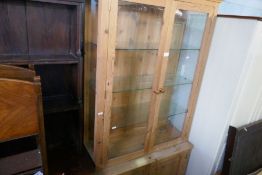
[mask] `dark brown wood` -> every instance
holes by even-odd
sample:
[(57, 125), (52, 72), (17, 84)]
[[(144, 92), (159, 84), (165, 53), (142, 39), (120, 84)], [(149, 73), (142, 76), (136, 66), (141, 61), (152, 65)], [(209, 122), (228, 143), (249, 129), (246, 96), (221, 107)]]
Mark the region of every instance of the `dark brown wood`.
[(0, 2), (0, 36), (1, 34), (0, 41), (0, 54), (10, 54), (15, 55), (26, 54), (28, 50), (27, 39), (26, 22), (26, 18), (25, 1), (20, 1), (16, 0), (12, 1), (6, 0), (4, 0)]
[(232, 15), (217, 15), (218, 17), (225, 18), (230, 18), (245, 19), (256, 20), (261, 21), (262, 19), (262, 17), (250, 16), (246, 16)]
[(75, 5), (79, 3), (83, 3), (86, 1), (84, 0), (31, 0), (34, 1), (44, 2), (55, 3), (62, 4)]
[(0, 25), (0, 32), (1, 36), (0, 41), (0, 63), (8, 63), (12, 60), (17, 62), (19, 60), (27, 63), (28, 64), (34, 62), (49, 62), (53, 59), (57, 60), (61, 59), (65, 61), (72, 59), (76, 59), (82, 56), (81, 50), (82, 46), (82, 27), (83, 5), (82, 1), (54, 1), (49, 0), (47, 1), (25, 1), (27, 0), (19, 1), (9, 1), (5, 0), (0, 2)]
[(28, 34), (29, 55), (65, 55), (71, 52), (70, 45), (71, 47), (70, 41), (70, 37), (72, 37), (70, 31), (71, 26), (72, 28), (71, 21), (71, 17), (76, 11), (72, 7), (65, 5), (57, 4), (53, 4), (38, 2), (27, 2), (27, 24)]
[(235, 140), (236, 132), (237, 131), (235, 127), (231, 127), (231, 125), (229, 128), (227, 142), (225, 152), (223, 168), (222, 173), (224, 175), (228, 175), (230, 170), (231, 161), (232, 153), (233, 155), (234, 144)]
[(34, 150), (22, 153), (4, 158), (0, 159), (0, 174), (4, 175), (8, 175), (20, 173), (26, 172), (24, 171), (36, 172), (40, 169), (42, 165), (40, 153), (38, 149), (37, 149), (35, 150)]
[(262, 143), (262, 120), (255, 122), (238, 128), (230, 127), (226, 150), (225, 155), (224, 164), (222, 174), (225, 175), (229, 174), (232, 175), (245, 175), (254, 172), (262, 167), (262, 149), (261, 151)]
[[(43, 111), (46, 131), (46, 136), (44, 134), (39, 137), (39, 142), (44, 142), (46, 137), (48, 147), (50, 150), (66, 146), (80, 149), (82, 145), (82, 124), (83, 119), (82, 104), (82, 77), (83, 67), (82, 59), (83, 55), (82, 51), (83, 43), (82, 35), (83, 27), (84, 0), (33, 0), (29, 1), (25, 0), (4, 0), (0, 2), (0, 64), (14, 65), (35, 70), (37, 76), (41, 76), (41, 82), (43, 98), (43, 107), (37, 110)], [(39, 104), (42, 99), (39, 95)], [(4, 74), (9, 73), (4, 70)], [(40, 126), (40, 130), (44, 128)]]

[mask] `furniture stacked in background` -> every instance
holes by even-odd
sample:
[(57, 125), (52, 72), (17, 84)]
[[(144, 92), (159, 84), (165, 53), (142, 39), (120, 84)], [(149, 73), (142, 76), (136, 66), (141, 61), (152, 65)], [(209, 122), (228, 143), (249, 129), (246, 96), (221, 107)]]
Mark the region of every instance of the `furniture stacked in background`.
[(192, 146), (188, 141), (188, 137), (207, 56), (214, 25), (219, 0), (203, 0), (199, 1), (189, 0), (145, 0), (100, 0), (86, 0), (85, 34), (84, 93), (84, 145), (98, 168), (102, 168), (101, 174), (158, 174), (165, 175), (184, 174)]
[(225, 175), (244, 175), (253, 173), (254, 175), (262, 172), (262, 149), (261, 151), (262, 145), (262, 119), (253, 123), (239, 127), (230, 126), (228, 133), (227, 145), (226, 147), (223, 167), (222, 174)]
[(30, 70), (11, 66), (0, 65), (0, 132), (0, 174), (6, 175), (23, 173), (27, 174), (34, 173), (40, 170), (44, 170), (45, 174), (48, 174), (47, 164), (44, 122), (42, 104), (41, 84), (39, 77), (36, 77), (35, 72)]
[[(190, 136), (190, 139), (194, 145), (194, 149), (191, 155), (188, 173), (197, 175), (212, 174), (221, 170), (223, 162), (223, 156), (225, 149), (227, 134), (229, 125), (237, 127), (262, 119), (262, 80), (260, 76), (262, 73), (262, 52), (261, 48), (262, 38), (262, 25), (261, 18), (256, 17), (244, 16), (218, 15), (214, 34), (210, 50), (208, 61), (205, 72), (193, 124)], [(201, 156), (202, 161), (198, 161)]]
[(75, 148), (81, 148), (82, 142), (82, 115), (83, 111), (82, 104), (82, 74), (83, 70), (82, 65), (83, 60), (82, 45), (82, 41), (84, 0), (36, 0), (32, 1), (24, 0), (2, 0), (0, 4), (0, 64), (16, 65), (22, 67), (28, 67), (35, 70), (36, 74), (41, 77), (43, 100), (43, 106), (47, 143), (49, 151), (56, 150), (56, 148), (67, 147), (71, 150)]

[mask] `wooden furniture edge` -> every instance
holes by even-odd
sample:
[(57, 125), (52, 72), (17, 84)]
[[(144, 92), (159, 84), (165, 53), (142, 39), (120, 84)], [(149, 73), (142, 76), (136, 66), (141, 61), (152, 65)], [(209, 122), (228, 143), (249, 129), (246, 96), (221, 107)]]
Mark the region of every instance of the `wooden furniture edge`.
[(246, 16), (232, 15), (228, 15), (218, 14), (217, 17), (224, 18), (231, 18), (242, 19), (246, 19), (255, 20), (262, 21), (262, 17), (254, 16)]

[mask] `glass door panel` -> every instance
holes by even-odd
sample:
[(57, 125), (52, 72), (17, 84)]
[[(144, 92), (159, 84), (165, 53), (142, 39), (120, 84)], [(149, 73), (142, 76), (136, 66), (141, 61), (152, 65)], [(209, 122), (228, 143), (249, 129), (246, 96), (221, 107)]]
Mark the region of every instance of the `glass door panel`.
[(151, 98), (152, 88), (160, 38), (163, 21), (163, 13), (164, 9), (160, 7), (145, 5), (123, 1), (119, 1), (118, 6), (117, 32), (116, 41), (116, 48), (115, 53), (116, 57), (114, 63), (113, 86), (111, 112), (111, 122), (109, 144), (109, 158), (112, 158), (144, 149), (144, 145)]
[(188, 110), (188, 104), (191, 92), (192, 85), (200, 51), (203, 36), (208, 15), (205, 13), (200, 13), (189, 11), (181, 10), (177, 10), (174, 24), (169, 58), (168, 65), (166, 72), (164, 85), (165, 93), (161, 95), (160, 109), (158, 116), (158, 123), (156, 131), (155, 145), (173, 140), (177, 138), (181, 135), (183, 129), (185, 118), (187, 114)]

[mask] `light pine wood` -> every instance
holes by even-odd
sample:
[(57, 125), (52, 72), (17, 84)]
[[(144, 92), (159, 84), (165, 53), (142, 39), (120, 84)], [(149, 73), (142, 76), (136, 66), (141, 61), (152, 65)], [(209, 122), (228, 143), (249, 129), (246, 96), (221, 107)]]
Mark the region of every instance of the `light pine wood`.
[[(98, 168), (112, 166), (157, 152), (187, 142), (202, 78), (214, 25), (217, 7), (221, 0), (106, 0), (100, 0), (98, 4), (98, 15), (91, 12), (90, 6), (86, 7), (86, 30), (85, 41), (86, 45), (91, 43), (96, 45), (97, 49), (86, 48), (85, 77), (86, 86), (95, 83), (94, 88), (85, 88), (85, 109), (85, 134), (84, 142), (95, 162)], [(171, 87), (176, 86), (177, 72), (179, 65), (180, 53), (169, 49), (181, 49), (187, 22), (182, 18), (175, 18), (178, 9), (182, 10), (207, 13), (208, 17), (199, 55), (196, 70), (193, 79), (183, 80), (187, 83), (192, 83), (188, 106), (184, 109), (172, 101), (171, 97), (176, 89)], [(153, 170), (170, 174), (171, 170), (169, 164), (180, 164), (173, 167), (179, 175), (184, 173), (190, 152), (183, 157), (179, 156), (162, 163), (158, 162), (163, 169), (153, 168)], [(171, 105), (186, 115), (184, 124), (181, 130), (173, 126), (167, 118)], [(91, 128), (94, 121), (94, 146), (89, 147), (90, 128)], [(145, 165), (136, 171), (137, 174), (153, 171), (151, 166)], [(92, 105), (92, 94), (95, 94), (95, 103)], [(91, 113), (95, 114), (92, 121)], [(97, 68), (93, 70), (94, 64)], [(122, 173), (131, 174), (123, 171)]]
[[(182, 136), (182, 139), (186, 140), (188, 136), (186, 137), (184, 136), (185, 132), (190, 130), (193, 114), (192, 113), (192, 108), (195, 108), (195, 103), (193, 106), (192, 101), (194, 98), (191, 97), (196, 96), (197, 98), (197, 93), (195, 92), (196, 88), (200, 85), (196, 85), (197, 79), (199, 75), (197, 71), (196, 71), (193, 83), (192, 88), (191, 94), (189, 99), (190, 99), (188, 106), (188, 110), (187, 114), (185, 118), (185, 123), (183, 129), (183, 133), (177, 136)], [(173, 2), (177, 9), (181, 9), (190, 11), (203, 12), (204, 12), (210, 15), (213, 15), (214, 7), (210, 7), (205, 5), (197, 4), (191, 4), (179, 2)], [(197, 68), (199, 68), (199, 63), (203, 58), (202, 54), (206, 51), (203, 49), (203, 45), (204, 43), (206, 44), (205, 40), (206, 38), (205, 37), (210, 35), (209, 31), (209, 23), (210, 21), (208, 19), (207, 23), (204, 36), (202, 42), (201, 50), (200, 52), (199, 59), (198, 63)], [(171, 143), (177, 144), (176, 143), (176, 142), (171, 139), (172, 140), (168, 141), (168, 138), (167, 141), (165, 144), (169, 144), (167, 142), (168, 142), (172, 145)], [(159, 148), (155, 148), (157, 149), (163, 147), (163, 143), (162, 145), (157, 145), (155, 146)], [(174, 134), (173, 137), (174, 139), (179, 137), (176, 137), (176, 134)], [(152, 135), (156, 135), (158, 134), (154, 134)], [(166, 71), (165, 69), (164, 73)]]
[(107, 68), (108, 48), (109, 30), (109, 10), (110, 6), (109, 1), (100, 1), (100, 3), (98, 3), (98, 28), (97, 51), (97, 59), (96, 80), (95, 114), (95, 126), (94, 139), (95, 137), (94, 146), (94, 155), (96, 166), (99, 168), (104, 166), (105, 162), (104, 157), (105, 159), (104, 151), (106, 146), (104, 138), (105, 138), (104, 134), (105, 128), (104, 129), (105, 102), (106, 104), (105, 97), (106, 93), (105, 92), (106, 88)]
[(108, 154), (109, 140), (109, 135), (111, 119), (111, 108), (113, 84), (113, 77), (115, 54), (115, 50), (117, 23), (118, 5), (118, 1), (110, 1), (109, 8), (110, 9), (109, 16), (110, 20), (109, 25), (109, 35), (108, 50), (107, 69), (106, 76), (107, 74), (106, 86), (105, 109), (104, 128), (104, 132), (103, 137), (104, 135), (103, 156), (103, 160), (104, 164), (107, 163), (108, 158)]
[(123, 0), (126, 1), (140, 4), (144, 4), (156, 6), (161, 6), (159, 7), (164, 6), (165, 6), (166, 0)]
[[(103, 169), (99, 170), (94, 173), (96, 175), (138, 175), (135, 173), (145, 173), (142, 175), (173, 175), (174, 173), (178, 175), (182, 175), (185, 171), (186, 167), (186, 165), (182, 165), (184, 162), (188, 160), (188, 156), (192, 148), (192, 146), (190, 143), (186, 142), (187, 143), (180, 144), (174, 147), (171, 147), (157, 151), (151, 153), (128, 161), (120, 162), (118, 164), (110, 165), (107, 166)], [(178, 171), (173, 171), (176, 170)]]
[(167, 47), (165, 43), (167, 42), (168, 33), (171, 29), (170, 22), (172, 8), (168, 8), (168, 7), (172, 7), (172, 1), (170, 1), (172, 0), (166, 1), (165, 9), (163, 19), (164, 22), (162, 27), (161, 34), (161, 38), (159, 46), (158, 54), (157, 65), (158, 66), (155, 72), (155, 77), (153, 85), (152, 101), (151, 101), (149, 118), (148, 121), (148, 130), (146, 138), (145, 149), (146, 152), (152, 151), (151, 150), (153, 146), (155, 134), (155, 130), (157, 126), (156, 123), (158, 111), (158, 107), (160, 104), (160, 96), (156, 95), (153, 91), (157, 91), (161, 88), (162, 72), (161, 74), (164, 59), (163, 56), (164, 53), (167, 48), (165, 47)]

